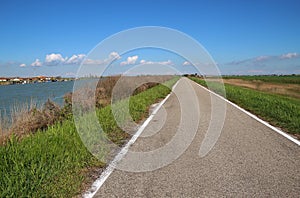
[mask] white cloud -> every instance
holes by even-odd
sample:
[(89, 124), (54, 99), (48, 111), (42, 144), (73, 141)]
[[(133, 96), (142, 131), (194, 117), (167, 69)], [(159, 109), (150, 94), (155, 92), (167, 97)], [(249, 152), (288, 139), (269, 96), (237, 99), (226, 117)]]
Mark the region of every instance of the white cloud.
[(23, 64), (18, 65), (21, 67), (26, 67), (26, 64), (23, 63)]
[(121, 56), (116, 52), (111, 52), (109, 55), (109, 59), (112, 60), (116, 60), (121, 58)]
[(289, 59), (299, 57), (299, 54), (295, 53), (286, 53), (288, 54), (284, 54), (279, 57), (282, 59)]
[(172, 65), (173, 64), (171, 60), (167, 60), (167, 61), (158, 62), (158, 64), (165, 65)]
[[(121, 56), (116, 52), (111, 52), (108, 56), (108, 57), (102, 60), (98, 59), (99, 60), (89, 59), (85, 59), (87, 56), (84, 54), (73, 54), (69, 59), (68, 57), (62, 58), (64, 57), (60, 54), (59, 53), (55, 54), (56, 53), (47, 54), (44, 62), (42, 62), (38, 59), (34, 60), (36, 61), (32, 63), (31, 66), (40, 66), (45, 65), (49, 66), (66, 65), (80, 65), (85, 58), (84, 64), (96, 65), (103, 64), (107, 64), (110, 62), (121, 58)], [(133, 61), (134, 62), (134, 57), (130, 59), (129, 60), (130, 65)], [(20, 67), (24, 67), (26, 66), (25, 64), (21, 64)]]
[(140, 64), (154, 64), (156, 62), (150, 61), (142, 60), (141, 59)]
[(65, 63), (68, 64), (74, 64), (78, 65), (81, 64), (81, 63), (86, 56), (85, 54), (81, 54), (75, 55), (75, 54), (73, 55), (68, 59), (65, 60)]
[(256, 59), (254, 60), (258, 62), (267, 60), (271, 58), (270, 56), (259, 56), (255, 58)]
[(222, 72), (222, 70), (229, 74), (286, 74), (297, 73), (297, 68), (299, 68), (299, 60), (300, 54), (298, 53), (287, 53), (285, 54), (277, 55), (259, 56), (243, 60), (220, 64), (222, 65), (220, 67)]
[(105, 60), (97, 59), (86, 59), (84, 60), (84, 64), (91, 65), (98, 65), (107, 64), (115, 60), (117, 60), (121, 58), (121, 56), (116, 52), (111, 52), (108, 56), (108, 58), (103, 59)]
[(61, 54), (55, 54), (54, 53), (46, 55), (45, 62), (45, 64), (51, 66), (49, 65), (53, 66), (51, 65), (57, 65), (63, 63), (64, 63), (65, 59), (63, 58)]
[(192, 64), (191, 63), (187, 61), (186, 61), (185, 62), (184, 61), (182, 65), (184, 66), (188, 66)]
[(228, 65), (242, 65), (263, 64), (267, 62), (277, 61), (281, 59), (281, 60), (286, 59), (291, 59), (300, 57), (300, 54), (298, 53), (289, 53), (285, 54), (279, 55), (268, 56), (262, 55), (264, 56), (258, 56), (253, 58), (237, 61), (233, 61), (225, 64)]
[(54, 66), (64, 64), (70, 64), (79, 65), (83, 61), (86, 56), (85, 54), (76, 54), (73, 55), (69, 58), (62, 58), (64, 57), (60, 54), (55, 54), (54, 53), (46, 55), (45, 61), (45, 65), (52, 66)]
[(135, 64), (138, 58), (138, 57), (136, 54), (135, 56), (127, 57), (127, 60), (120, 63), (120, 65), (131, 65)]
[(150, 61), (142, 60), (141, 59), (140, 64), (153, 64), (168, 65), (173, 65), (173, 62), (171, 60), (163, 61), (157, 61), (159, 62)]
[(32, 64), (31, 62), (31, 66), (38, 67), (42, 66), (42, 64), (39, 59), (36, 59)]
[(102, 60), (92, 59), (85, 59), (83, 63), (83, 64), (88, 65), (100, 65), (105, 63), (106, 62)]
[(127, 60), (128, 64), (135, 64), (136, 60), (137, 62), (138, 56), (131, 56), (133, 57), (128, 57)]
[(241, 60), (229, 62), (224, 64), (227, 65), (243, 65), (256, 64), (254, 65), (258, 64), (262, 64), (267, 61), (270, 61), (276, 59), (276, 56), (267, 56), (261, 55), (263, 56), (258, 56), (253, 58)]

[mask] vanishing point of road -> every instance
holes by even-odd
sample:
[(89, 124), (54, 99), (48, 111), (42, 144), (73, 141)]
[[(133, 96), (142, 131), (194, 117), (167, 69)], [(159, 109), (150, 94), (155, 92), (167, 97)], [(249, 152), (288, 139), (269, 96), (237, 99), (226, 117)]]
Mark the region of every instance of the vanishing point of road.
[[(94, 197), (219, 197), (223, 196), (242, 197), (300, 197), (300, 147), (296, 144), (251, 117), (228, 103), (226, 109), (226, 116), (223, 128), (217, 142), (207, 155), (199, 157), (199, 148), (207, 132), (211, 118), (211, 97), (215, 97), (215, 100), (222, 100), (216, 96), (212, 95), (204, 88), (186, 78), (181, 78), (174, 90), (177, 94), (172, 93), (147, 126), (141, 135), (128, 150), (135, 151), (149, 151), (165, 146), (174, 137), (181, 119), (181, 105), (189, 105), (188, 101), (179, 104), (180, 95), (186, 98), (192, 97), (187, 92), (187, 87), (193, 87), (195, 99), (198, 103), (200, 111), (197, 131), (191, 143), (179, 157), (171, 163), (158, 169), (145, 172), (132, 172), (115, 169), (103, 184)], [(192, 130), (187, 125), (184, 129), (184, 133), (188, 135)], [(147, 137), (142, 134), (151, 134), (153, 130), (160, 131)], [(186, 107), (193, 111), (192, 104)]]

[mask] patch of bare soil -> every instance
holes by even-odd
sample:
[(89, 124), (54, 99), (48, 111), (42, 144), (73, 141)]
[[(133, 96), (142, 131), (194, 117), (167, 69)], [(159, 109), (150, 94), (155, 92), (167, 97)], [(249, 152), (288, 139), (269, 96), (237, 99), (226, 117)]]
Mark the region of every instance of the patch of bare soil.
[(296, 84), (280, 84), (263, 82), (258, 80), (253, 81), (249, 81), (240, 79), (223, 79), (223, 82), (229, 84), (244, 87), (253, 89), (266, 92), (278, 94), (300, 99), (300, 85)]

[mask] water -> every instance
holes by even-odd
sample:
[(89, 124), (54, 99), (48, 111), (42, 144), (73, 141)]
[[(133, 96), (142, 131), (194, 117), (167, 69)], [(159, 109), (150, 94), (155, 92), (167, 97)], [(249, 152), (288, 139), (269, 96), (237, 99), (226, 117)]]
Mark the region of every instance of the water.
[(21, 107), (25, 104), (35, 103), (39, 106), (45, 103), (49, 99), (50, 99), (61, 106), (63, 105), (63, 96), (67, 93), (72, 91), (73, 87), (73, 81), (68, 81), (66, 82), (54, 82), (42, 83), (28, 84), (6, 85), (0, 86), (0, 107), (1, 115), (9, 116), (12, 108), (14, 107)]

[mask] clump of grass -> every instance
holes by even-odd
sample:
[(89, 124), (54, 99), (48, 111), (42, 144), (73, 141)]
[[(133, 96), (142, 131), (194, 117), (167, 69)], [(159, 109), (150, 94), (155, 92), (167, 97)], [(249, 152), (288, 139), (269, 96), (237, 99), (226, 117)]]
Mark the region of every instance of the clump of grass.
[(0, 145), (4, 143), (7, 139), (9, 136), (8, 131), (10, 123), (10, 122), (7, 117), (5, 111), (2, 115), (0, 112)]
[(31, 105), (30, 107), (26, 107), (26, 106), (20, 109), (15, 109), (12, 113), (12, 124), (8, 132), (14, 134), (17, 138), (21, 138), (25, 135), (27, 135), (31, 133), (35, 133), (36, 131), (40, 129), (42, 130), (60, 120), (61, 116), (60, 110), (61, 111), (60, 107), (53, 102), (49, 100), (40, 108), (39, 108), (35, 105)]
[[(225, 86), (227, 99), (237, 104), (247, 110), (255, 114), (274, 125), (284, 129), (286, 131), (293, 134), (300, 134), (300, 100), (279, 95), (275, 94), (267, 93), (259, 91), (227, 84)], [(201, 85), (206, 86), (206, 82), (204, 80), (197, 78), (190, 78)], [(213, 88), (212, 85), (212, 90), (219, 94), (218, 90)]]
[(36, 103), (32, 101), (28, 104), (15, 105), (11, 110), (10, 115), (10, 120), (7, 116), (1, 117), (0, 122), (0, 128), (2, 136), (1, 139), (1, 143), (5, 143), (9, 136), (14, 135), (18, 140), (25, 136), (31, 133), (35, 133), (38, 129), (44, 129), (51, 125), (55, 122), (59, 120), (60, 116), (60, 107), (51, 101), (49, 100), (41, 107), (37, 107)]

